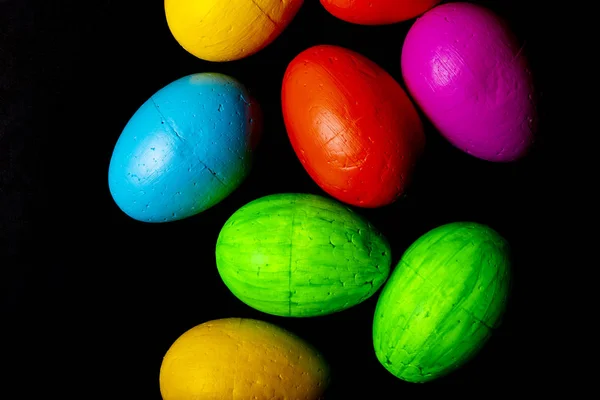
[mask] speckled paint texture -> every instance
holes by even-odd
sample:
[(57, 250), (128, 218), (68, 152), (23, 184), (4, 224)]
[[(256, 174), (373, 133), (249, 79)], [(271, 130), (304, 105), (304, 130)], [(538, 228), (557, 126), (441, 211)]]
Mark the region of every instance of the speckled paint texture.
[(336, 17), (347, 22), (363, 25), (383, 25), (396, 23), (409, 20), (421, 14), (442, 1), (440, 0), (319, 0), (326, 10)]
[(163, 400), (212, 400), (223, 399), (238, 400), (259, 399), (263, 400), (272, 399), (316, 400), (322, 399), (330, 381), (329, 366), (325, 359), (313, 346), (290, 332), (270, 323), (252, 319), (228, 318), (206, 322), (187, 331), (176, 340), (168, 350), (163, 360), (160, 371), (160, 389)]
[(457, 148), (477, 158), (494, 162), (509, 162), (518, 160), (527, 154), (533, 144), (538, 124), (535, 88), (524, 46), (511, 31), (508, 25), (489, 9), (470, 3), (457, 2), (440, 5), (427, 12), (414, 23), (407, 35), (403, 46), (401, 60), (402, 74), (408, 90), (418, 105), (445, 138)]
[(428, 382), (455, 371), (478, 353), (499, 323), (504, 312), (510, 291), (511, 263), (510, 249), (506, 240), (488, 226), (470, 222), (456, 222), (437, 227), (417, 239), (406, 251), (381, 292), (376, 308), (373, 325), (374, 348), (377, 358), (390, 373), (403, 380), (416, 383)]
[(167, 23), (172, 34), (178, 43), (187, 51), (198, 58), (210, 61), (219, 62), (238, 60), (252, 55), (266, 47), (280, 35), (293, 19), (303, 4), (303, 0), (165, 0), (164, 4)]
[(259, 106), (251, 97), (242, 84), (229, 76), (213, 73), (201, 73), (187, 76), (177, 80), (158, 91), (139, 108), (128, 122), (115, 145), (108, 172), (109, 189), (114, 200), (121, 210), (134, 219), (146, 222), (165, 222), (178, 220), (195, 215), (219, 203), (236, 189), (249, 173), (252, 165), (253, 150), (259, 140), (261, 115)]
[(282, 111), (287, 132), (295, 153), (310, 176), (325, 192), (340, 201), (355, 206), (367, 208), (381, 207), (395, 202), (405, 191), (410, 183), (417, 162), (424, 150), (425, 138), (420, 118), (415, 107), (398, 82), (377, 64), (358, 53), (338, 46), (318, 45), (301, 52), (290, 62), (285, 73), (282, 86)]
[(391, 252), (387, 239), (365, 219), (339, 202), (316, 195), (287, 193), (271, 195), (254, 200), (237, 210), (224, 225), (219, 235), (216, 247), (216, 260), (219, 273), (226, 285), (236, 297), (251, 307), (268, 314), (292, 317), (308, 317), (331, 314), (355, 306), (372, 296), (382, 285), (388, 277), (391, 263)]

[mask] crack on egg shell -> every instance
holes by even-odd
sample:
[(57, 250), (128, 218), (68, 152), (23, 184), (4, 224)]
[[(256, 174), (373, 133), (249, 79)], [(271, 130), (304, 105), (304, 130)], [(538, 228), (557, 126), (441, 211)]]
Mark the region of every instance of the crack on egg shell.
[(292, 297), (293, 293), (291, 287), (292, 289), (292, 274), (293, 252), (293, 247), (294, 227), (296, 211), (295, 207), (296, 201), (294, 198), (291, 205), (293, 209), (291, 223), (290, 232), (290, 254), (288, 272), (288, 315), (292, 317), (292, 309), (291, 311), (293, 300), (292, 302)]
[(259, 5), (256, 0), (250, 0), (263, 15), (269, 20), (277, 27), (280, 28), (280, 24)]
[[(164, 115), (160, 109), (160, 107), (152, 95), (150, 99), (155, 109), (162, 119), (161, 123), (165, 124), (169, 131), (173, 133), (177, 139), (183, 142), (186, 142), (184, 136), (179, 133), (175, 125)], [(217, 174), (215, 170), (210, 167), (199, 158), (197, 160), (217, 181), (224, 186), (227, 186), (227, 183)], [(219, 108), (220, 112), (222, 106), (220, 103)], [(245, 102), (241, 94), (240, 98)], [(188, 172), (190, 172), (190, 168), (188, 168)], [(154, 148), (151, 149), (154, 150)]]
[(154, 98), (154, 96), (151, 96), (150, 99), (155, 109), (158, 113), (163, 121), (164, 121), (171, 132), (174, 133), (175, 137), (176, 137), (182, 141), (184, 141), (184, 139), (180, 134), (176, 128), (168, 118), (163, 114)]

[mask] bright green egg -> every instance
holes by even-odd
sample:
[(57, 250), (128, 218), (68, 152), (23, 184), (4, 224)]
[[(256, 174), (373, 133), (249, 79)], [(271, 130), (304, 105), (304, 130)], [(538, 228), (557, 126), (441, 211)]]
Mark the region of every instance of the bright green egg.
[(509, 294), (511, 264), (509, 246), (506, 240), (491, 228), (481, 224), (466, 222), (457, 222), (440, 226), (424, 234), (407, 249), (382, 290), (376, 306), (373, 327), (374, 348), (377, 358), (388, 371), (404, 381), (419, 383), (430, 381), (456, 370), (477, 354), (500, 322)]
[(362, 302), (370, 297), (382, 286), (389, 274), (391, 263), (391, 252), (387, 239), (365, 219), (348, 207), (336, 201), (316, 195), (287, 193), (270, 195), (255, 200), (238, 209), (225, 223), (218, 237), (216, 248), (216, 261), (219, 273), (224, 283), (237, 298), (249, 306), (265, 313), (279, 316), (306, 317), (325, 315), (345, 310)]

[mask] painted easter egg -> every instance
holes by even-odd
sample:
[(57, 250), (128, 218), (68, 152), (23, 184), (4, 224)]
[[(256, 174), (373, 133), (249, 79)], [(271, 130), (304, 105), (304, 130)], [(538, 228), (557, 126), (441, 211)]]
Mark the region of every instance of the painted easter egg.
[(373, 325), (373, 337), (376, 356), (383, 366), (396, 377), (408, 382), (421, 383), (433, 380), (452, 372), (474, 357), (483, 346), (499, 323), (504, 312), (509, 293), (511, 269), (509, 245), (506, 240), (488, 226), (467, 222), (455, 222), (437, 227), (417, 239), (406, 251), (381, 292), (376, 308)]
[(402, 50), (401, 63), (402, 74), (408, 89), (414, 100), (443, 136), (455, 147), (477, 158), (493, 162), (512, 162), (525, 156), (533, 143), (538, 123), (535, 88), (527, 57), (523, 47), (504, 20), (487, 8), (466, 2), (455, 2), (438, 6), (429, 11), (416, 21), (407, 34)]
[(420, 15), (442, 1), (440, 0), (379, 0), (375, 1), (371, 0), (319, 0), (326, 10), (334, 16), (347, 22), (363, 25), (383, 25), (396, 23), (412, 19)]
[(171, 345), (162, 361), (159, 378), (162, 400), (260, 399), (284, 399), (315, 400), (322, 399), (330, 381), (329, 366), (321, 354), (307, 342), (290, 332), (270, 323), (252, 319), (238, 318), (226, 318), (203, 323), (185, 332)]
[(349, 208), (334, 200), (311, 194), (286, 193), (270, 195), (255, 200), (238, 209), (225, 223), (218, 237), (216, 248), (216, 261), (219, 273), (225, 284), (236, 297), (249, 306), (271, 315), (294, 317), (307, 317), (330, 314), (347, 309), (360, 303), (372, 296), (388, 278), (391, 261), (391, 251), (387, 240), (374, 226)]
[(165, 0), (164, 4), (167, 23), (174, 38), (186, 51), (201, 59), (218, 62), (238, 60), (250, 56), (267, 46), (279, 36), (292, 20), (303, 4), (303, 0), (200, 0)]
[(241, 83), (226, 75), (211, 73), (199, 73), (180, 78), (156, 92), (136, 111), (123, 130), (114, 148), (108, 172), (110, 193), (119, 208), (133, 219), (146, 222), (165, 222), (183, 219), (197, 214), (219, 203), (236, 189), (251, 170), (253, 150), (259, 137), (261, 116), (260, 108)]
[(424, 149), (425, 139), (420, 118), (412, 102), (399, 84), (382, 68), (362, 55), (341, 47), (329, 45), (318, 45), (302, 52), (291, 61), (285, 72), (282, 89), (282, 108), (286, 129), (295, 153), (310, 176), (329, 195), (347, 204), (368, 208), (380, 207), (396, 201), (404, 192), (411, 179), (417, 161)]

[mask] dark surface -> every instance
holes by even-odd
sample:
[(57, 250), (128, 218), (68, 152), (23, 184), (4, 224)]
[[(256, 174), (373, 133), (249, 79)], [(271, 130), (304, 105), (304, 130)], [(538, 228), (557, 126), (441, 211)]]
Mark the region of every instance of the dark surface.
[[(357, 307), (327, 317), (304, 319), (277, 318), (252, 310), (233, 297), (219, 279), (214, 260), (214, 244), (222, 224), (238, 208), (256, 197), (279, 192), (304, 192), (324, 194), (309, 178), (294, 155), (284, 130), (279, 101), (280, 85), (287, 64), (299, 51), (316, 44), (336, 44), (358, 51), (379, 64), (401, 82), (399, 61), (402, 39), (413, 21), (384, 27), (364, 27), (344, 23), (327, 14), (317, 1), (308, 1), (291, 24), (273, 44), (248, 59), (222, 64), (199, 61), (179, 47), (168, 30), (161, 1), (62, 1), (44, 2), (0, 0), (0, 279), (4, 357), (8, 354), (9, 374), (2, 377), (21, 393), (6, 398), (25, 399), (36, 389), (61, 399), (96, 398), (160, 399), (158, 376), (161, 360), (171, 343), (184, 331), (207, 320), (228, 317), (248, 317), (273, 322), (298, 334), (318, 347), (331, 362), (334, 378), (330, 399), (393, 398), (409, 395), (503, 389), (531, 388), (540, 384), (530, 371), (543, 364), (538, 333), (545, 301), (539, 294), (549, 273), (548, 237), (552, 232), (546, 209), (552, 207), (554, 170), (551, 154), (558, 128), (552, 120), (550, 96), (550, 22), (515, 1), (479, 1), (505, 16), (525, 41), (542, 94), (542, 134), (533, 152), (520, 163), (494, 164), (481, 161), (455, 150), (428, 125), (428, 148), (406, 197), (385, 209), (359, 210), (390, 239), (396, 265), (404, 249), (421, 234), (448, 221), (469, 220), (488, 224), (506, 237), (515, 251), (513, 296), (502, 325), (480, 354), (461, 370), (424, 386), (400, 382), (381, 367), (372, 352), (371, 323), (377, 295)], [(252, 173), (242, 186), (222, 203), (195, 217), (174, 223), (151, 225), (131, 220), (116, 207), (108, 191), (107, 170), (113, 146), (129, 118), (151, 94), (176, 79), (195, 72), (221, 72), (237, 78), (246, 85), (262, 105), (265, 116), (265, 130)]]

